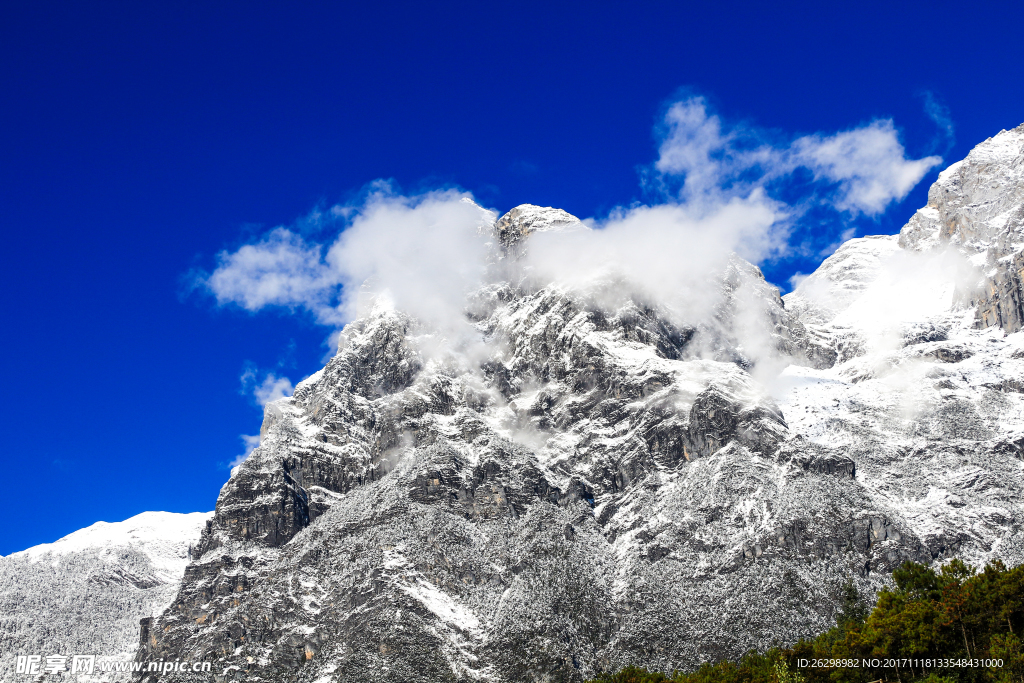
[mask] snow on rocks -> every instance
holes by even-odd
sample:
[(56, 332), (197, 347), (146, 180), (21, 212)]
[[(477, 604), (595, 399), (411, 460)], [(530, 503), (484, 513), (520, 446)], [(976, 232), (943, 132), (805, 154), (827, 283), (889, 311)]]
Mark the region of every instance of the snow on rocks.
[(101, 557), (112, 558), (119, 550), (130, 549), (146, 556), (152, 564), (158, 578), (167, 583), (179, 580), (189, 559), (189, 550), (198, 540), (203, 524), (213, 516), (212, 512), (199, 512), (186, 514), (162, 512), (144, 512), (121, 522), (99, 522), (70, 534), (52, 543), (42, 544), (8, 556), (27, 559), (34, 562), (47, 560), (57, 565), (62, 557), (82, 553), (90, 550), (99, 551)]
[[(1015, 207), (1024, 207), (1022, 128), (992, 138), (943, 175), (902, 235), (850, 240), (783, 300), (755, 267), (734, 257), (709, 289), (720, 296), (710, 319), (687, 319), (609, 276), (578, 284), (533, 281), (517, 269), (533, 232), (589, 229), (566, 212), (525, 204), (495, 223), (495, 281), (469, 297), (466, 314), (477, 338), (454, 339), (382, 304), (344, 329), (337, 356), (287, 398), (268, 406), (261, 445), (227, 482), (173, 605), (156, 620), (139, 657), (198, 656), (244, 680), (351, 681), (528, 680), (547, 675), (574, 682), (633, 662), (670, 670), (821, 632), (832, 624), (849, 580), (870, 595), (902, 561), (1024, 559), (1024, 339), (1005, 315), (992, 325), (967, 293), (981, 266), (1009, 274)], [(994, 289), (985, 307), (1010, 312), (1016, 290)], [(984, 264), (971, 261), (985, 242)]]
[[(0, 611), (5, 617), (0, 623), (0, 650), (11, 655), (0, 662), (0, 680), (15, 680), (13, 654), (95, 654), (101, 661), (132, 660), (139, 641), (139, 620), (163, 612), (173, 599), (202, 529), (214, 513), (189, 513), (145, 512), (121, 522), (99, 522), (54, 541), (0, 558)], [(126, 673), (116, 680), (127, 680)]]

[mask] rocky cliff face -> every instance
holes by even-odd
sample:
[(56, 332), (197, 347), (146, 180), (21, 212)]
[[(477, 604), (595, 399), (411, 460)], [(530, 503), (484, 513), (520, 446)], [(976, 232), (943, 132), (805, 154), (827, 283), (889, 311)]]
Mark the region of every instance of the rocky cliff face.
[[(711, 318), (685, 321), (614, 279), (596, 279), (585, 287), (533, 282), (515, 267), (538, 230), (587, 229), (562, 211), (521, 205), (495, 223), (494, 265), (501, 277), (466, 303), (473, 339), (447, 339), (382, 303), (343, 330), (337, 356), (287, 398), (268, 405), (260, 445), (226, 483), (173, 605), (145, 627), (139, 658), (212, 659), (221, 681), (574, 681), (636, 661), (670, 670), (817, 633), (832, 624), (848, 580), (868, 594), (902, 561), (1024, 559), (1024, 340), (1011, 323), (988, 327), (949, 268), (945, 244), (974, 259), (973, 235), (989, 235), (984, 257), (998, 263), (1017, 253), (1004, 235), (1024, 204), (1019, 129), (995, 137), (942, 175), (929, 201), (898, 237), (852, 239), (783, 301), (755, 267), (734, 258), (710, 285), (718, 298)], [(974, 207), (984, 199), (1004, 207), (992, 215)], [(990, 162), (986, 147), (1017, 150)], [(1010, 306), (998, 290), (993, 305)]]
[(899, 244), (904, 249), (927, 250), (943, 245), (952, 245), (971, 258), (972, 263), (983, 271), (978, 281), (962, 293), (966, 304), (976, 308), (977, 324), (981, 327), (997, 326), (1008, 332), (1018, 332), (1024, 325), (1024, 293), (1021, 286), (1024, 273), (1024, 124), (1010, 131), (1004, 131), (977, 146), (966, 158), (943, 171), (929, 193), (927, 206), (918, 211), (901, 233)]

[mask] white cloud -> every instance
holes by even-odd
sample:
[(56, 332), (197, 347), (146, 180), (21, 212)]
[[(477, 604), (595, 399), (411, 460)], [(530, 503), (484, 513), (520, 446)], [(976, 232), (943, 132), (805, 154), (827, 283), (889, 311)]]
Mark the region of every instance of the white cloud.
[(236, 456), (233, 460), (228, 463), (228, 468), (232, 469), (236, 467), (246, 460), (251, 454), (260, 444), (260, 435), (247, 435), (243, 434), (239, 436), (243, 443), (245, 449), (244, 452)]
[(218, 267), (202, 281), (221, 304), (232, 303), (253, 311), (269, 306), (301, 307), (311, 312), (319, 323), (337, 327), (359, 315), (360, 292), (387, 296), (396, 306), (427, 322), (444, 327), (462, 319), (463, 297), (469, 289), (479, 284), (486, 266), (487, 228), (496, 216), (473, 203), (468, 194), (454, 191), (436, 191), (410, 197), (396, 194), (379, 182), (361, 207), (333, 207), (329, 213), (345, 227), (331, 244), (312, 244), (288, 228), (277, 227), (255, 243), (218, 255)]
[(696, 97), (672, 104), (665, 115), (666, 133), (655, 168), (665, 176), (681, 176), (685, 181), (679, 197), (686, 202), (703, 201), (721, 194), (746, 195), (756, 188), (784, 179), (800, 168), (807, 168), (827, 186), (821, 190), (835, 209), (856, 214), (878, 215), (893, 201), (902, 200), (930, 169), (942, 162), (941, 157), (931, 156), (916, 160), (907, 158), (892, 120), (877, 120), (865, 126), (828, 135), (818, 134), (801, 137), (787, 143), (770, 143), (768, 134), (753, 127), (740, 125), (727, 127), (718, 116), (711, 114), (704, 98)]
[(670, 305), (684, 321), (703, 318), (718, 301), (721, 293), (718, 287), (708, 287), (708, 282), (723, 269), (733, 251), (754, 262), (770, 255), (783, 241), (785, 206), (768, 198), (762, 191), (756, 190), (746, 197), (732, 197), (713, 205), (708, 201), (697, 207), (683, 203), (636, 207), (616, 214), (604, 221), (594, 223), (597, 230), (541, 233), (533, 236), (528, 262), (542, 279), (559, 281), (574, 286), (584, 286), (599, 279), (623, 278), (636, 288), (636, 292), (653, 301)]
[(794, 290), (811, 275), (797, 271), (787, 280), (791, 290)]
[(234, 303), (250, 311), (273, 305), (290, 307), (302, 306), (327, 319), (331, 317), (330, 304), (334, 288), (339, 284), (338, 275), (322, 262), (322, 245), (306, 243), (303, 238), (287, 229), (280, 227), (271, 231), (256, 243), (244, 245), (233, 253), (223, 252), (218, 256), (218, 267), (204, 282), (216, 297), (219, 304)]
[(285, 377), (279, 377), (272, 372), (266, 373), (261, 381), (257, 379), (257, 371), (254, 366), (249, 365), (240, 377), (243, 394), (251, 394), (258, 404), (262, 407), (271, 402), (292, 395), (294, 388), (289, 378)]
[(709, 113), (703, 98), (693, 98), (684, 102), (678, 102), (669, 107), (664, 118), (668, 132), (659, 149), (660, 156), (655, 165), (660, 173), (686, 176), (685, 190), (692, 196), (719, 188), (730, 171), (742, 162), (736, 159), (731, 144), (733, 135), (723, 134), (721, 119)]
[(664, 117), (665, 134), (659, 149), (659, 157), (654, 166), (664, 177), (678, 176), (685, 180), (678, 199), (691, 204), (702, 203), (725, 194), (746, 195), (778, 171), (772, 169), (782, 163), (778, 150), (763, 141), (761, 132), (748, 126), (726, 127), (719, 117), (711, 113), (705, 100), (698, 96), (671, 104)]
[(269, 373), (264, 379), (255, 389), (253, 393), (259, 405), (264, 406), (268, 403), (283, 398), (291, 396), (294, 390), (292, 383), (287, 377), (276, 377), (273, 373)]
[(497, 215), (476, 205), (468, 194), (451, 191), (440, 191), (412, 197), (384, 194), (373, 195), (329, 249), (325, 261), (345, 286), (339, 312), (348, 320), (358, 314), (359, 302), (356, 293), (361, 286), (373, 293), (386, 293), (398, 308), (410, 313), (426, 322), (444, 326), (461, 317), (465, 294), (480, 283), (485, 271), (489, 227)]
[[(754, 263), (786, 254), (790, 248), (789, 237), (806, 204), (828, 202), (838, 212), (875, 214), (905, 195), (939, 159), (908, 160), (892, 122), (876, 121), (863, 127), (834, 134), (805, 136), (782, 144), (752, 126), (729, 126), (711, 112), (704, 98), (694, 97), (670, 105), (664, 117), (664, 135), (655, 168), (665, 189), (682, 180), (682, 185), (663, 204), (618, 210), (604, 221), (590, 221), (595, 231), (534, 235), (528, 259), (536, 272), (549, 279), (578, 285), (607, 273), (622, 276), (656, 301), (670, 305), (686, 320), (702, 319), (720, 301), (721, 291), (706, 284), (723, 269), (731, 252)], [(787, 205), (770, 194), (799, 168), (809, 169), (820, 180), (809, 195)], [(853, 236), (852, 227), (842, 233), (844, 239)]]
[[(831, 243), (850, 216), (875, 215), (904, 197), (940, 158), (908, 159), (892, 121), (882, 120), (839, 133), (809, 135), (785, 140), (748, 125), (727, 125), (698, 97), (676, 102), (666, 109), (662, 140), (653, 170), (666, 195), (660, 204), (619, 209), (606, 219), (588, 222), (595, 230), (534, 235), (526, 262), (535, 278), (581, 286), (604, 276), (628, 280), (633, 291), (668, 306), (689, 322), (709, 315), (722, 296), (720, 288), (708, 286), (734, 252), (754, 263), (786, 255), (794, 228), (808, 207), (831, 206), (839, 225), (826, 236)], [(365, 293), (386, 299), (450, 339), (469, 330), (464, 313), (467, 293), (484, 282), (487, 275), (489, 227), (497, 215), (474, 204), (468, 194), (448, 189), (404, 197), (378, 181), (362, 203), (330, 208), (304, 221), (321, 234), (333, 227), (338, 231), (317, 242), (301, 235), (301, 229), (276, 228), (255, 242), (219, 255), (217, 269), (203, 280), (220, 304), (234, 303), (250, 311), (276, 305), (307, 310), (321, 323), (336, 328), (360, 315)], [(261, 404), (291, 393), (289, 380), (269, 374), (254, 391)], [(788, 204), (777, 198), (801, 167), (816, 178), (808, 191)]]
[(931, 156), (916, 160), (907, 159), (892, 121), (873, 121), (867, 126), (829, 136), (815, 135), (799, 138), (792, 145), (790, 156), (793, 164), (809, 168), (817, 176), (839, 184), (839, 192), (834, 203), (837, 209), (874, 215), (880, 214), (893, 201), (902, 200), (926, 173), (942, 161), (941, 157)]

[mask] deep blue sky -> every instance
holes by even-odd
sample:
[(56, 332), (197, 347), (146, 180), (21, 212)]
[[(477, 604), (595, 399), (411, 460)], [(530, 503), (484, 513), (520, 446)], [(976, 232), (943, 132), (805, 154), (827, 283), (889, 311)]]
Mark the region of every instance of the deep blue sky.
[[(145, 510), (210, 510), (228, 473), (223, 464), (243, 450), (238, 434), (258, 432), (261, 412), (238, 380), (248, 363), (299, 379), (320, 367), (327, 331), (298, 316), (217, 309), (207, 298), (182, 296), (182, 275), (265, 228), (293, 221), (319, 204), (341, 201), (375, 178), (393, 178), (406, 191), (451, 184), (471, 191), (486, 205), (503, 211), (522, 202), (559, 206), (580, 216), (597, 216), (640, 197), (638, 170), (657, 156), (652, 129), (664, 103), (684, 86), (709, 96), (723, 116), (792, 134), (839, 131), (879, 117), (894, 118), (911, 157), (928, 154), (938, 131), (923, 111), (921, 91), (930, 91), (950, 109), (957, 137), (945, 160), (959, 160), (975, 143), (1024, 121), (1024, 12), (1020, 3), (557, 3), (132, 3), (8, 2), (0, 6), (0, 287), (0, 360), (7, 389), (0, 400), (0, 457), (6, 484), (0, 500), (0, 555), (54, 539), (97, 520), (116, 521)], [(859, 232), (895, 232), (925, 199), (932, 172), (908, 198)], [(781, 283), (786, 269), (768, 274)]]

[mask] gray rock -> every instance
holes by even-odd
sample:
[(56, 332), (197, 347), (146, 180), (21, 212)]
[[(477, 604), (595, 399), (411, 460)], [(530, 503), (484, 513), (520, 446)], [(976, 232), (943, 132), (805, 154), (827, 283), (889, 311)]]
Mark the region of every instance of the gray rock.
[[(145, 627), (139, 659), (184, 657), (213, 661), (222, 681), (576, 681), (635, 662), (670, 671), (815, 634), (832, 625), (850, 579), (869, 597), (903, 561), (1024, 559), (1023, 395), (1014, 388), (1024, 369), (1021, 340), (975, 326), (969, 302), (879, 332), (869, 315), (856, 316), (894, 255), (942, 244), (980, 245), (977, 198), (1024, 207), (1024, 180), (1014, 180), (1024, 154), (978, 154), (944, 172), (923, 209), (899, 236), (849, 241), (785, 300), (754, 266), (735, 258), (709, 287), (721, 297), (710, 319), (680, 321), (656, 303), (624, 290), (578, 289), (529, 282), (517, 269), (532, 232), (586, 228), (564, 212), (525, 205), (496, 221), (493, 262), (502, 279), (472, 295), (468, 311), (487, 352), (473, 356), (439, 343), (419, 322), (382, 306), (345, 328), (337, 356), (286, 399), (268, 405), (261, 445), (228, 481), (173, 605)], [(739, 342), (739, 293), (754, 306), (765, 347), (754, 354)], [(766, 386), (758, 380), (774, 364), (787, 368)], [(1011, 244), (995, 232), (986, 237), (996, 250)], [(978, 177), (1005, 179), (998, 193)]]

